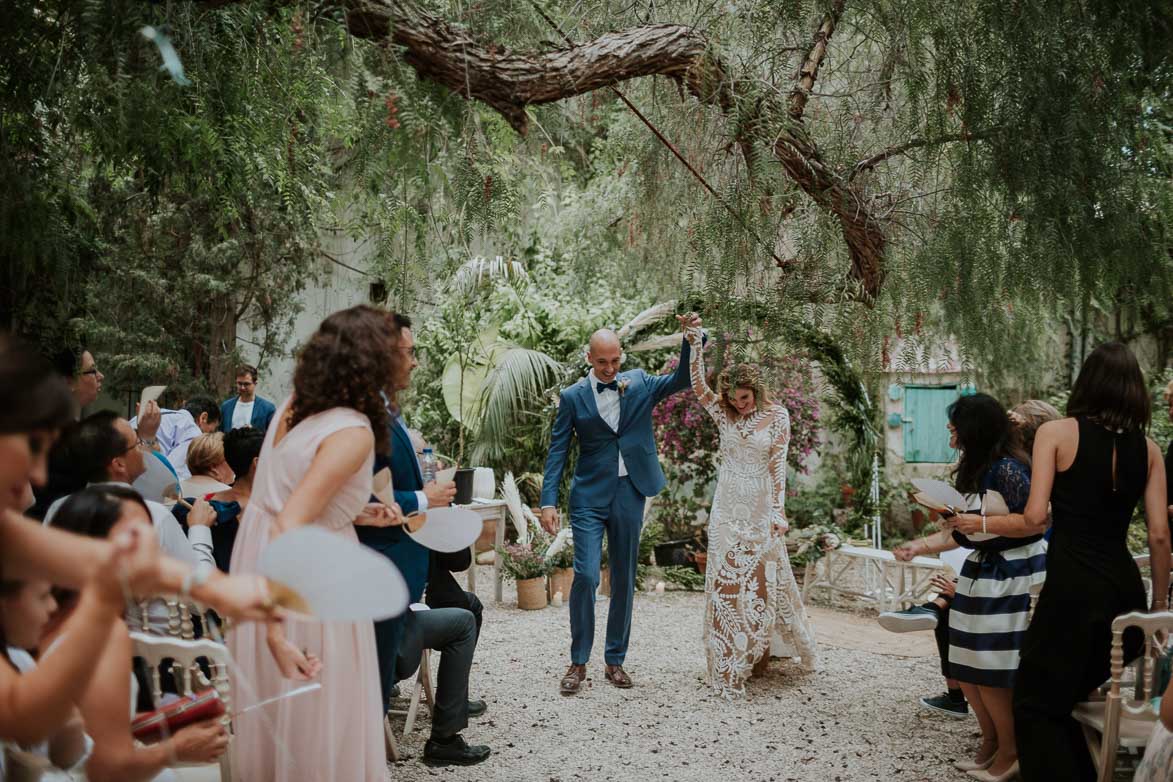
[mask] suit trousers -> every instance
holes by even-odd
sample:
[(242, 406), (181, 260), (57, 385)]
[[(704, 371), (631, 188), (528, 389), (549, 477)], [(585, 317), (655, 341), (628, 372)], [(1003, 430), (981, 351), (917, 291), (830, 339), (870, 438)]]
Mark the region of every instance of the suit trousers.
[(646, 499), (636, 489), (628, 476), (620, 477), (610, 505), (599, 508), (571, 508), (571, 520), (574, 543), (574, 574), (569, 605), (571, 632), (571, 659), (573, 664), (586, 664), (589, 660), (594, 641), (595, 621), (594, 606), (599, 583), (603, 533), (607, 535), (611, 580), (611, 594), (607, 625), (604, 657), (606, 664), (621, 665), (624, 661), (629, 641), (639, 542)]
[(477, 631), (476, 620), (470, 611), (459, 608), (441, 608), (415, 612), (409, 610), (396, 663), (396, 678), (402, 680), (412, 676), (418, 670), (424, 649), (430, 649), (441, 653), (435, 688), (436, 701), (432, 715), (432, 738), (446, 738), (460, 732), (468, 725), (468, 699), (470, 671), (477, 643)]

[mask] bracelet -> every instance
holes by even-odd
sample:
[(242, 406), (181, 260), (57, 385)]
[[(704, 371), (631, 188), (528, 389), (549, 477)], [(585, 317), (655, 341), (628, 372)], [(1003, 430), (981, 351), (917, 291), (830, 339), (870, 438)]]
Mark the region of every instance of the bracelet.
[(182, 582), (180, 595), (185, 600), (190, 599), (192, 590), (206, 583), (212, 574), (213, 566), (206, 562), (200, 562), (187, 573)]
[(983, 512), (981, 516), (982, 524), (982, 533), (985, 534), (987, 533), (987, 515)]

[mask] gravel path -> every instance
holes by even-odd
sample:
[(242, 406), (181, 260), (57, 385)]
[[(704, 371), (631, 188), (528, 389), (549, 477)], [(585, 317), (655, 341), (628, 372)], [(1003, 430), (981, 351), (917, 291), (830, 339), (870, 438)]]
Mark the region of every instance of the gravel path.
[(592, 680), (577, 697), (563, 698), (556, 686), (568, 663), (569, 627), (566, 607), (524, 612), (516, 608), (511, 585), (506, 585), (505, 604), (493, 605), (490, 568), (481, 568), (479, 593), (486, 606), (484, 628), (471, 679), (472, 696), (486, 699), (489, 712), (463, 733), (470, 742), (490, 744), (494, 757), (479, 766), (431, 769), (418, 762), (429, 727), (427, 717), (400, 746), (408, 757), (391, 767), (393, 780), (511, 780), (545, 782), (664, 779), (730, 782), (750, 781), (967, 780), (950, 763), (976, 746), (977, 721), (937, 717), (918, 707), (917, 698), (944, 688), (929, 633), (899, 636), (884, 635), (871, 620), (818, 608), (811, 614), (822, 646), (822, 671), (809, 675), (776, 660), (766, 678), (750, 682), (748, 700), (728, 704), (703, 686), (704, 658), (699, 639), (704, 598), (698, 593), (636, 594), (631, 648), (625, 665), (637, 686), (625, 692), (608, 685), (602, 676), (602, 636), (608, 602), (598, 601), (596, 649), (587, 670)]

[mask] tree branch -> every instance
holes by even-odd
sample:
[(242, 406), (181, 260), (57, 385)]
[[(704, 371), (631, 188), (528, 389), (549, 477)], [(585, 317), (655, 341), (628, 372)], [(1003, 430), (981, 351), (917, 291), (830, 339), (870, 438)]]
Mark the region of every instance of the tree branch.
[(830, 39), (844, 10), (846, 0), (834, 0), (815, 33), (811, 46), (798, 73), (798, 84), (790, 94), (789, 105), (789, 116), (796, 121), (801, 120), (812, 89), (817, 78), (818, 72), (825, 58)]
[(970, 141), (988, 138), (993, 134), (993, 130), (974, 133), (964, 131), (957, 134), (953, 134), (931, 139), (916, 138), (898, 145), (895, 145), (857, 163), (851, 168), (847, 178), (851, 180), (861, 173), (874, 168), (881, 163), (893, 157), (901, 155), (914, 149), (935, 146), (962, 141)]

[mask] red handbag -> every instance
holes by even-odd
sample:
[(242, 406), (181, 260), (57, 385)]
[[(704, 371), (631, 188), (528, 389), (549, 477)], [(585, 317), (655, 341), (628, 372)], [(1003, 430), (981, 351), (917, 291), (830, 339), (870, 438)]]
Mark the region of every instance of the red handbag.
[(131, 725), (132, 734), (137, 739), (145, 743), (152, 743), (173, 734), (185, 726), (204, 720), (223, 716), (226, 711), (225, 705), (218, 692), (212, 688), (182, 698), (162, 708), (136, 716)]

